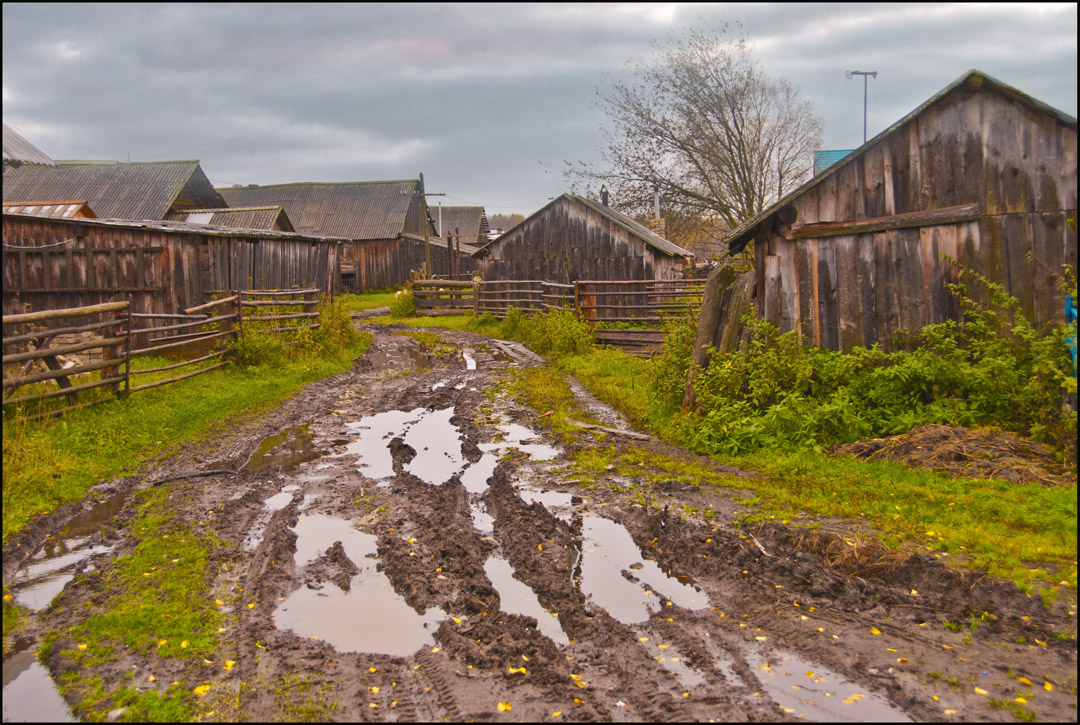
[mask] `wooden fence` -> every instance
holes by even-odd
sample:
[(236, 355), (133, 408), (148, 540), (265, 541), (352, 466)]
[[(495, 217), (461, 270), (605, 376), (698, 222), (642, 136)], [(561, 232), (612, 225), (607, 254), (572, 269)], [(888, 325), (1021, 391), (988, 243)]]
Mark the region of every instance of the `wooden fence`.
[[(133, 393), (190, 378), (227, 365), (227, 341), (236, 337), (244, 325), (286, 322), (286, 326), (260, 327), (262, 331), (277, 333), (318, 328), (318, 323), (292, 324), (317, 317), (318, 289), (225, 291), (225, 297), (185, 310), (183, 314), (132, 313), (130, 300), (80, 307), (2, 316), (5, 330), (19, 330), (18, 334), (3, 335), (3, 407), (66, 396), (70, 405), (26, 417), (30, 419), (59, 414), (109, 399), (105, 396), (78, 403), (78, 392), (103, 387), (111, 387), (112, 397), (123, 398)], [(221, 361), (165, 379), (133, 385), (133, 378), (191, 366), (221, 357)], [(71, 325), (43, 330), (28, 329), (47, 320), (74, 319), (102, 314), (108, 318), (89, 325)], [(148, 355), (180, 357), (181, 362), (150, 368), (132, 369), (131, 359)], [(55, 381), (58, 389), (16, 395), (18, 387)], [(91, 360), (84, 364), (63, 364), (57, 356), (87, 354)], [(103, 370), (100, 379), (73, 385), (72, 376)], [(55, 346), (51, 343), (63, 336), (80, 336), (80, 342)], [(30, 371), (36, 361), (42, 361), (48, 370), (35, 373)], [(300, 308), (299, 312), (280, 312), (281, 308)]]
[[(681, 314), (698, 314), (706, 279), (599, 281), (579, 281), (572, 284), (560, 284), (537, 280), (509, 280), (483, 281), (475, 283), (426, 280), (414, 283), (413, 292), (417, 315), (462, 314), (471, 310), (477, 316), (487, 313), (502, 319), (512, 308), (544, 311), (555, 309), (571, 310), (595, 328), (597, 342), (619, 346), (629, 352), (647, 354), (658, 349), (664, 339), (663, 330), (656, 329), (664, 319)], [(634, 325), (636, 329), (616, 329), (617, 325)]]

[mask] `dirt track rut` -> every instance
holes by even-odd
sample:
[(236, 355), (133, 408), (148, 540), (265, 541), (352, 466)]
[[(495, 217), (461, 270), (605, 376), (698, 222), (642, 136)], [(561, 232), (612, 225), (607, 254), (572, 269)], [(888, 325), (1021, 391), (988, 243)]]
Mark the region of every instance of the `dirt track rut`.
[[(190, 661), (126, 653), (98, 668), (105, 684), (130, 676), (140, 689), (211, 682), (205, 708), (217, 717), (256, 720), (309, 718), (357, 721), (572, 720), (657, 721), (1014, 719), (1008, 709), (989, 707), (990, 698), (1014, 699), (1017, 675), (1036, 681), (1032, 706), (1042, 719), (1075, 719), (1076, 638), (1059, 642), (1048, 630), (1075, 632), (1075, 602), (1059, 602), (1051, 612), (1008, 588), (946, 574), (939, 560), (915, 556), (889, 584), (842, 574), (798, 547), (798, 531), (775, 523), (747, 531), (730, 525), (740, 512), (737, 499), (679, 484), (658, 487), (648, 509), (630, 500), (632, 482), (612, 475), (583, 486), (567, 463), (574, 448), (653, 445), (672, 455), (688, 455), (663, 446), (585, 431), (570, 445), (552, 442), (534, 412), (499, 390), (496, 383), (510, 368), (543, 363), (525, 348), (459, 332), (438, 331), (446, 345), (434, 350), (392, 327), (369, 325), (374, 344), (351, 371), (313, 385), (277, 410), (204, 447), (158, 462), (153, 470), (110, 485), (112, 490), (166, 479), (171, 505), (230, 545), (217, 550), (211, 596), (223, 601), (228, 620), (221, 657), (236, 660), (233, 670), (208, 673)], [(65, 631), (97, 593), (91, 579), (67, 588), (34, 626)], [(133, 514), (126, 506), (100, 536), (111, 547), (80, 564), (108, 570), (111, 560), (134, 546), (124, 526)], [(997, 620), (975, 631), (951, 632), (940, 625), (988, 609)], [(710, 520), (678, 514), (686, 501), (716, 512)], [(56, 646), (49, 665), (55, 675), (72, 668)], [(589, 401), (605, 425), (623, 425), (617, 415)], [(5, 552), (5, 580), (13, 573), (18, 545)], [(21, 540), (22, 552), (43, 531), (41, 523)], [(227, 469), (237, 474), (189, 475)]]

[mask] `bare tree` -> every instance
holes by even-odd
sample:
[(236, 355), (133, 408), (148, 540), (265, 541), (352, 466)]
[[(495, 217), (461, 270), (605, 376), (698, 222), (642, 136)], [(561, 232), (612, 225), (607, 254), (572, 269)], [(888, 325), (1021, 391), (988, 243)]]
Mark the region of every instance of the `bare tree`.
[(621, 209), (638, 212), (651, 208), (655, 191), (659, 190), (665, 207), (682, 213), (722, 222), (732, 229), (808, 178), (813, 168), (812, 151), (820, 147), (823, 125), (808, 102), (788, 81), (770, 79), (757, 65), (743, 37), (732, 35), (726, 27), (712, 35), (696, 30), (670, 40), (664, 48), (654, 44), (654, 59), (634, 61), (634, 83), (614, 83), (609, 90), (597, 92), (615, 128), (604, 131), (607, 146), (604, 156), (607, 168), (599, 169), (583, 164), (568, 167), (565, 175), (585, 183), (603, 181), (612, 189), (614, 201)]

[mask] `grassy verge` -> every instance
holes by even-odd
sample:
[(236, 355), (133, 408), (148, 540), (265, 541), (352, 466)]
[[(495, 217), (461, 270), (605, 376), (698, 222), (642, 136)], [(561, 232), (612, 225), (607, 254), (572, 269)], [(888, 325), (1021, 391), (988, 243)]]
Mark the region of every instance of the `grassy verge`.
[(383, 307), (388, 307), (395, 297), (396, 292), (392, 290), (386, 291), (373, 291), (360, 294), (340, 294), (334, 300), (347, 312), (358, 312)]
[(210, 435), (224, 425), (224, 419), (241, 414), (248, 415), (272, 408), (311, 382), (348, 369), (353, 359), (362, 353), (370, 342), (370, 335), (349, 344), (340, 355), (297, 355), (274, 364), (255, 366), (233, 365), (193, 378), (132, 395), (129, 399), (112, 401), (68, 414), (61, 419), (27, 422), (16, 416), (5, 420), (3, 427), (3, 542), (37, 514), (46, 513), (63, 504), (81, 499), (87, 488), (102, 480), (125, 474), (144, 461)]
[[(137, 543), (132, 553), (117, 560), (107, 570), (86, 575), (100, 580), (92, 585), (101, 589), (102, 595), (86, 603), (86, 617), (68, 630), (52, 630), (45, 635), (41, 652), (43, 660), (54, 653), (77, 666), (59, 678), (59, 687), (78, 702), (74, 713), (82, 719), (103, 720), (109, 711), (125, 707), (124, 721), (189, 721), (198, 715), (201, 680), (217, 679), (222, 668), (231, 670), (229, 656), (238, 657), (235, 653), (221, 651), (218, 633), (224, 619), (210, 592), (212, 550), (222, 546), (201, 521), (194, 525), (174, 519), (176, 486), (147, 490), (130, 532)], [(155, 688), (146, 691), (138, 686), (156, 681), (152, 674), (129, 674), (119, 688), (107, 689), (91, 668), (116, 660), (123, 651), (135, 651), (159, 660), (180, 660), (199, 682), (178, 679), (160, 692)]]

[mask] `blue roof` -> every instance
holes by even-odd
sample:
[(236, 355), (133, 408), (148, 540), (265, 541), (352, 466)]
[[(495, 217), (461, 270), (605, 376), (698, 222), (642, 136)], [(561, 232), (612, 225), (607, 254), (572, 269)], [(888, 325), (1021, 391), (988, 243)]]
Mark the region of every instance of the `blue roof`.
[(852, 153), (856, 149), (841, 149), (839, 150), (822, 150), (813, 152), (814, 160), (814, 176), (820, 173)]

